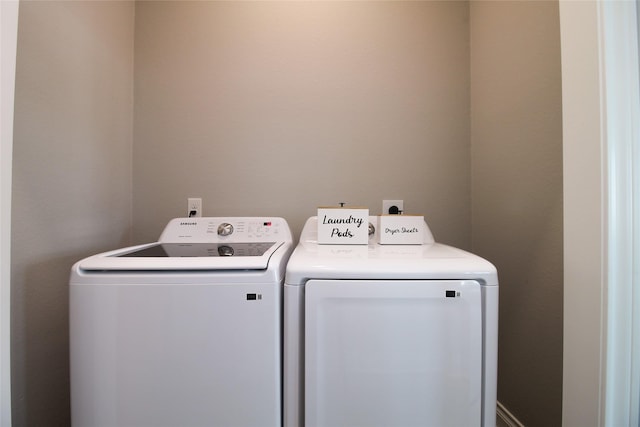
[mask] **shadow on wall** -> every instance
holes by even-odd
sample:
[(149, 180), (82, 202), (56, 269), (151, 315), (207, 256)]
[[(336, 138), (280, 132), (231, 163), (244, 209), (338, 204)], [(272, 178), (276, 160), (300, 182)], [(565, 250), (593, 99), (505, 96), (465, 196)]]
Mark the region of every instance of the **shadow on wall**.
[(68, 284), (71, 267), (75, 262), (87, 256), (87, 252), (59, 257), (55, 257), (24, 265), (14, 265), (12, 273), (12, 395), (12, 417), (14, 426), (70, 426), (69, 333), (69, 319), (68, 314), (69, 288)]

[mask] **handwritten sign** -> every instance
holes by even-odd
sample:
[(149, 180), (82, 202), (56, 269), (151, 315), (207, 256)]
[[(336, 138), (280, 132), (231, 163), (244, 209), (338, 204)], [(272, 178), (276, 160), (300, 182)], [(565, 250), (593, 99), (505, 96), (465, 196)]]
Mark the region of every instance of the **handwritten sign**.
[(368, 208), (320, 207), (317, 214), (318, 228), (318, 244), (339, 244), (356, 245), (360, 244), (364, 245), (368, 244), (369, 212)]
[(385, 244), (394, 245), (403, 245), (422, 244), (424, 240), (424, 217), (416, 215), (381, 215), (379, 221), (379, 243), (383, 245)]

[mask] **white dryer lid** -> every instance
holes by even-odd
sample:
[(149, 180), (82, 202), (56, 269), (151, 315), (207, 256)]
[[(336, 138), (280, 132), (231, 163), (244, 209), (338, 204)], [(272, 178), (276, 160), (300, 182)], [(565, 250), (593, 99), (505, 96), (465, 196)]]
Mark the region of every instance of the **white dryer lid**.
[(498, 285), (496, 268), (489, 262), (478, 256), (457, 248), (433, 242), (420, 245), (381, 245), (377, 243), (375, 236), (371, 236), (368, 245), (322, 245), (317, 243), (317, 217), (311, 217), (307, 221), (301, 235), (300, 241), (293, 253), (287, 266), (285, 283), (289, 285), (302, 285), (309, 279), (387, 279), (403, 280), (432, 279), (479, 280), (483, 285)]

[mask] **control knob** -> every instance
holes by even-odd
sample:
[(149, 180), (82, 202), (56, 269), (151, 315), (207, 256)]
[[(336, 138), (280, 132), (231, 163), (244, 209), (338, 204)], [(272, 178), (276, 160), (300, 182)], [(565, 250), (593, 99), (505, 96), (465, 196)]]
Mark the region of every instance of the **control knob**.
[(234, 254), (234, 250), (232, 247), (228, 246), (224, 245), (226, 246), (222, 246), (218, 247), (218, 252), (219, 256), (223, 257), (226, 256), (233, 256)]
[(223, 223), (221, 224), (220, 224), (217, 230), (217, 234), (220, 236), (228, 236), (232, 234), (234, 230), (234, 228), (232, 224), (227, 223)]

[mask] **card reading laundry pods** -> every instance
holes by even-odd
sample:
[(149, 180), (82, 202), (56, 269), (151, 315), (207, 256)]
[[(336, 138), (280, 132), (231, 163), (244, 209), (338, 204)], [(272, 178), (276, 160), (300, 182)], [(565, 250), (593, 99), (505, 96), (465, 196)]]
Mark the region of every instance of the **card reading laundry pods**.
[(351, 207), (319, 207), (317, 215), (318, 225), (318, 244), (335, 244), (364, 245), (368, 244), (369, 216), (369, 211), (367, 208)]

